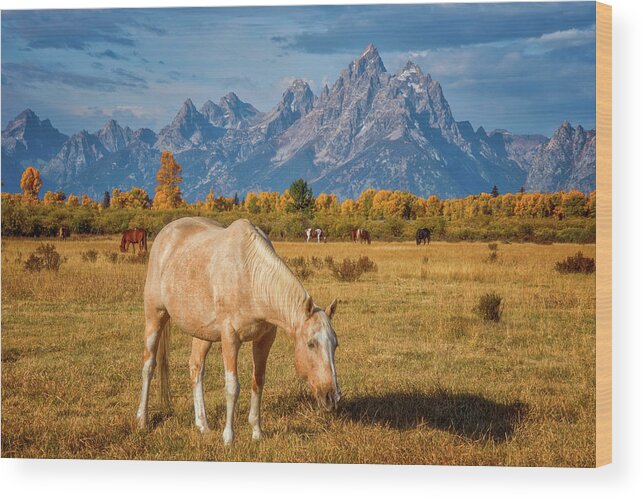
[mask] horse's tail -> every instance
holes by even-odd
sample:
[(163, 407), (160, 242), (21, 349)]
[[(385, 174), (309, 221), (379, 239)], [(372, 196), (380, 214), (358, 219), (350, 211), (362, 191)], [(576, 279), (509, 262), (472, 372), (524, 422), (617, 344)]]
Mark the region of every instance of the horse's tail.
[(161, 404), (167, 411), (171, 411), (171, 397), (169, 381), (169, 353), (170, 343), (171, 319), (168, 318), (160, 333), (159, 345), (157, 352), (157, 366), (159, 374), (160, 384), (160, 398)]
[(147, 242), (147, 232), (144, 228), (143, 231), (143, 245), (146, 253), (148, 251)]

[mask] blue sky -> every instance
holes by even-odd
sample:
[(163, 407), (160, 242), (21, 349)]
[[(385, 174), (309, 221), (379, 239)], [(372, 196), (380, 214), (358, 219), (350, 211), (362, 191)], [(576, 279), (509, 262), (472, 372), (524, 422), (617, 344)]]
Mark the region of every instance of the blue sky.
[(27, 106), (68, 135), (81, 129), (94, 131), (111, 118), (133, 128), (148, 127), (157, 131), (170, 121), (188, 96), (200, 107), (207, 98), (215, 101), (231, 90), (264, 112), (275, 106), (287, 84), (295, 78), (304, 78), (318, 94), (324, 83), (333, 84), (340, 72), (372, 42), (377, 46), (388, 72), (394, 73), (409, 59), (441, 83), (456, 120), (468, 120), (487, 129), (505, 128), (517, 133), (541, 133), (549, 136), (565, 119), (588, 128), (595, 127), (595, 5), (589, 1), (556, 3), (450, 4), (345, 6), (87, 10), (2, 11), (2, 128)]

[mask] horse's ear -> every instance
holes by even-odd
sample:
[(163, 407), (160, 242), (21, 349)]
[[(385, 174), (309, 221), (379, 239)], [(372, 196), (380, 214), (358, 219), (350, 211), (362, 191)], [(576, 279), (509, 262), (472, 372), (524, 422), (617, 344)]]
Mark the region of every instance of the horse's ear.
[(332, 318), (335, 312), (337, 305), (337, 298), (335, 298), (331, 304), (326, 308), (326, 311), (325, 311), (329, 318)]
[(308, 296), (308, 297), (304, 305), (307, 318), (308, 317), (309, 317), (313, 314), (314, 308), (314, 302), (311, 296)]

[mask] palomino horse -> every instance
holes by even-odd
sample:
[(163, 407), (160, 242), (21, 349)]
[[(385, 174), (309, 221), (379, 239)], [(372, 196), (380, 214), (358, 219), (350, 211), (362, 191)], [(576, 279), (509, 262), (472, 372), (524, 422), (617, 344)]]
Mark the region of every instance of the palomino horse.
[(134, 229), (129, 229), (123, 232), (121, 241), (120, 250), (124, 253), (128, 251), (130, 245), (133, 245), (134, 249), (134, 254), (138, 245), (139, 253), (145, 250), (147, 253), (147, 234), (145, 229), (139, 228), (132, 228)]
[(317, 238), (317, 242), (319, 243), (323, 240), (324, 242), (326, 239), (326, 235), (324, 231), (320, 228), (315, 229), (309, 228), (305, 230), (305, 233), (307, 238), (306, 242), (310, 241), (311, 237), (315, 237)]
[(341, 396), (334, 361), (337, 338), (331, 322), (336, 306), (336, 300), (325, 310), (316, 306), (309, 294), (277, 254), (266, 234), (246, 220), (236, 220), (227, 229), (208, 218), (181, 218), (169, 224), (159, 233), (151, 251), (144, 293), (144, 301), (146, 324), (142, 391), (137, 416), (139, 427), (146, 427), (149, 388), (157, 360), (160, 372), (162, 400), (169, 406), (168, 362), (169, 326), (170, 318), (184, 331), (192, 336), (192, 352), (189, 363), (193, 392), (196, 426), (203, 433), (209, 432), (205, 409), (203, 383), (206, 356), (213, 342), (221, 342), (225, 378), (226, 420), (223, 438), (225, 444), (232, 444), (234, 437), (234, 414), (240, 388), (237, 373), (237, 359), (241, 343), (251, 341), (254, 366), (249, 418), (253, 439), (262, 438), (260, 408), (267, 358), (279, 325), (294, 341), (295, 369), (308, 383), (319, 404), (328, 410), (336, 409)]
[(416, 244), (419, 245), (422, 243), (426, 244), (430, 244), (431, 233), (430, 229), (426, 228), (422, 228), (417, 230), (416, 235)]
[(371, 237), (369, 231), (363, 228), (359, 228), (358, 230), (357, 228), (356, 240), (360, 242), (361, 243), (365, 243), (371, 244)]

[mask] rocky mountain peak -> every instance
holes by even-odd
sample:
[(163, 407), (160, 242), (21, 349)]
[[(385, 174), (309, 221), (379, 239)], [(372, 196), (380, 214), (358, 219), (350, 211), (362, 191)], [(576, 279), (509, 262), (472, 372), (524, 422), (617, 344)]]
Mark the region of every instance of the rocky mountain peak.
[(96, 132), (96, 136), (98, 139), (107, 150), (111, 152), (115, 152), (124, 149), (132, 139), (133, 133), (129, 127), (122, 128), (115, 119), (110, 119), (100, 130)]
[(426, 76), (428, 80), (431, 80), (430, 75), (424, 75), (421, 69), (418, 65), (411, 61), (407, 61), (406, 63), (399, 72), (396, 76), (397, 79), (412, 80), (417, 81)]
[(291, 111), (299, 111), (303, 114), (309, 112), (313, 105), (315, 97), (308, 83), (300, 79), (298, 79), (293, 81), (283, 94), (281, 99), (278, 105), (278, 109), (290, 108)]
[(359, 77), (366, 73), (371, 74), (377, 74), (386, 73), (386, 69), (376, 47), (371, 42), (359, 58), (352, 62), (349, 68), (349, 75), (354, 78)]
[(219, 106), (223, 109), (224, 113), (223, 125), (227, 128), (238, 128), (236, 129), (246, 128), (260, 117), (261, 113), (252, 105), (243, 101), (233, 92), (230, 92), (220, 99)]
[(224, 109), (210, 100), (207, 100), (203, 105), (200, 112), (209, 122), (215, 126), (221, 127), (225, 126), (225, 119), (224, 117), (225, 113)]

